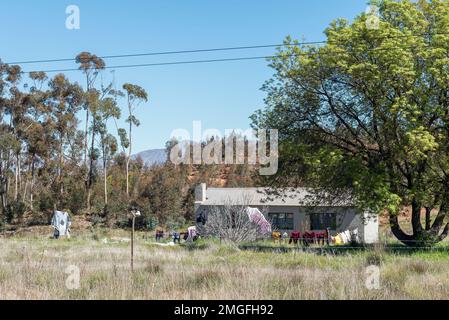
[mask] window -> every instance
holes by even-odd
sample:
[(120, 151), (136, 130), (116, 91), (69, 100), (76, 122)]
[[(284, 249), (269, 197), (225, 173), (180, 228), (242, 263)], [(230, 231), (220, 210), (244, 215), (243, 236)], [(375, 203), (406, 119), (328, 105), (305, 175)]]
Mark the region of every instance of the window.
[(281, 230), (294, 230), (293, 215), (292, 213), (270, 213), (269, 216), (271, 222), (274, 227), (275, 228)]
[(312, 214), (310, 215), (311, 219), (311, 230), (325, 230), (328, 228), (332, 230), (336, 230), (337, 222), (337, 215), (333, 213), (320, 213), (316, 214)]

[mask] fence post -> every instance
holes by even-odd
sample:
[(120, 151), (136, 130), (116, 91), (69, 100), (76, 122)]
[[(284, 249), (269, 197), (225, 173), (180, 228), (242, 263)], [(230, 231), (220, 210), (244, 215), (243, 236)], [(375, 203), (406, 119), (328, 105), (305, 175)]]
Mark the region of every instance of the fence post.
[(137, 210), (137, 209), (133, 209), (131, 210), (132, 216), (132, 221), (131, 240), (131, 270), (133, 273), (134, 269), (134, 243), (135, 225), (135, 221), (136, 217), (140, 217), (141, 215), (140, 211)]
[(132, 222), (131, 239), (131, 270), (133, 273), (134, 269), (134, 238), (135, 222), (135, 218), (136, 218), (134, 214), (133, 213)]

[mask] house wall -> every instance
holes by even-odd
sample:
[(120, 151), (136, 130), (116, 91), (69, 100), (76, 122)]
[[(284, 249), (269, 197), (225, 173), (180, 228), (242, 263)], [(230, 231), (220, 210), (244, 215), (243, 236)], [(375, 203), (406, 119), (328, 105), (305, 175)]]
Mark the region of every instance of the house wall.
[[(292, 213), (294, 220), (294, 230), (297, 230), (303, 233), (307, 231), (311, 231), (310, 215), (318, 213), (333, 213), (337, 214), (337, 226), (336, 230), (331, 230), (332, 235), (349, 230), (357, 229), (362, 242), (368, 244), (378, 242), (378, 219), (369, 215), (366, 213), (360, 214), (357, 209), (348, 207), (315, 207), (311, 208), (307, 207), (277, 206), (271, 206), (267, 207), (259, 206), (255, 206), (262, 212), (266, 212), (266, 218), (269, 219), (269, 213)], [(209, 206), (198, 206), (198, 210), (208, 210)], [(290, 232), (293, 230), (278, 230), (282, 232)]]
[(368, 212), (365, 212), (363, 216), (364, 217), (362, 222), (363, 226), (363, 236), (364, 242), (369, 244), (373, 243), (377, 243), (379, 240), (379, 220), (377, 215), (374, 215)]
[[(311, 222), (310, 215), (320, 213), (333, 213), (337, 214), (337, 230), (330, 230), (336, 233), (352, 229), (358, 228), (360, 221), (358, 217), (357, 211), (353, 208), (331, 207), (316, 207), (312, 208), (304, 207), (285, 207), (277, 206), (275, 207), (268, 207), (267, 219), (270, 213), (294, 213), (294, 228), (299, 231), (303, 233), (307, 231), (311, 231)], [(282, 232), (288, 231), (290, 230), (282, 230)]]

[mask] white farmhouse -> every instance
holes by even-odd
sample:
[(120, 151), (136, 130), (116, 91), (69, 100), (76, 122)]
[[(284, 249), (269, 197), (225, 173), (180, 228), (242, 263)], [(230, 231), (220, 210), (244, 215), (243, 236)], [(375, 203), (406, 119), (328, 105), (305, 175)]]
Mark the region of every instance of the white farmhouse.
[(266, 188), (207, 188), (207, 184), (199, 184), (195, 191), (195, 212), (198, 222), (205, 216), (210, 208), (214, 206), (223, 206), (228, 204), (255, 207), (266, 213), (268, 220), (272, 222), (275, 228), (282, 232), (298, 231), (302, 233), (306, 232), (330, 230), (332, 235), (342, 232), (357, 230), (360, 241), (366, 244), (370, 244), (378, 242), (379, 225), (377, 216), (364, 212), (360, 212), (353, 204), (351, 200), (320, 195), (312, 189), (301, 188), (297, 189), (273, 190)]

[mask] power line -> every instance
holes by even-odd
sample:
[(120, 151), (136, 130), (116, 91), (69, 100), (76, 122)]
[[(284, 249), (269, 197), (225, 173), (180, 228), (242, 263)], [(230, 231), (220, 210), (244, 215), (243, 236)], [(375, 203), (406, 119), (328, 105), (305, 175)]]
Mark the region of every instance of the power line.
[[(312, 45), (324, 44), (327, 41), (313, 41), (311, 42), (307, 42), (284, 44), (274, 44), (260, 45), (248, 46), (226, 47), (220, 48), (198, 49), (189, 50), (167, 51), (157, 52), (141, 53), (133, 54), (111, 55), (101, 56), (98, 58), (105, 59), (125, 58), (136, 57), (167, 55), (197, 53), (213, 52), (226, 51), (243, 50), (254, 49), (269, 48), (286, 46), (291, 45), (291, 46)], [(17, 64), (15, 65), (26, 64), (44, 63), (59, 62), (66, 62), (75, 61), (77, 58), (64, 58), (60, 59), (34, 60), (27, 61), (13, 62), (4, 63), (10, 65)]]
[[(245, 57), (229, 58), (219, 59), (197, 60), (179, 61), (169, 62), (155, 63), (139, 64), (121, 65), (111, 66), (107, 66), (103, 69), (113, 69), (134, 68), (143, 67), (160, 66), (171, 65), (194, 64), (206, 63), (223, 62), (237, 61), (252, 60), (256, 60), (273, 58), (276, 56), (260, 56), (256, 57)], [(66, 69), (61, 69), (43, 70), (38, 72), (52, 73), (59, 72), (63, 72), (80, 71), (80, 68), (68, 68)], [(22, 73), (28, 73), (27, 71)]]
[[(137, 57), (168, 55), (198, 53), (229, 51), (243, 50), (256, 49), (269, 48), (291, 46), (300, 46), (326, 44), (327, 43), (337, 45), (342, 44), (336, 42), (321, 40), (323, 41), (295, 42), (291, 43), (245, 46), (224, 47), (218, 48), (197, 49), (187, 50), (153, 52), (132, 54), (110, 55), (101, 56), (98, 58), (105, 59), (128, 58)], [(31, 60), (25, 61), (7, 62), (4, 64), (15, 65), (31, 64), (42, 63), (67, 62), (76, 61), (76, 58), (56, 58), (54, 59)], [(428, 35), (449, 35), (449, 32), (440, 32), (442, 33), (406, 35), (397, 35), (376, 37), (372, 37), (371, 40), (394, 39), (417, 37)]]
[[(243, 61), (268, 59), (272, 59), (277, 57), (275, 54), (270, 56), (254, 56), (246, 57), (226, 58), (216, 59), (194, 60), (177, 61), (169, 62), (152, 63), (134, 64), (121, 65), (109, 66), (104, 67), (104, 69), (117, 69), (132, 68), (147, 67), (162, 66), (179, 65), (198, 64), (211, 63), (224, 62)], [(80, 71), (80, 68), (67, 68), (65, 69), (54, 69), (35, 71), (22, 71), (23, 74), (34, 72), (54, 73), (61, 72), (67, 72)], [(373, 48), (371, 49), (366, 49), (365, 52), (380, 51), (386, 51), (393, 50), (390, 48)], [(308, 56), (311, 54), (307, 52), (301, 52), (303, 53), (298, 53), (286, 55), (286, 57), (303, 56)], [(323, 53), (316, 52), (317, 56), (334, 55), (340, 53), (334, 50), (335, 51)], [(410, 47), (401, 47), (401, 49), (406, 48), (411, 49), (415, 47), (408, 46)], [(430, 48), (430, 46), (424, 46), (424, 48)], [(345, 53), (347, 51), (342, 50), (341, 53)]]

